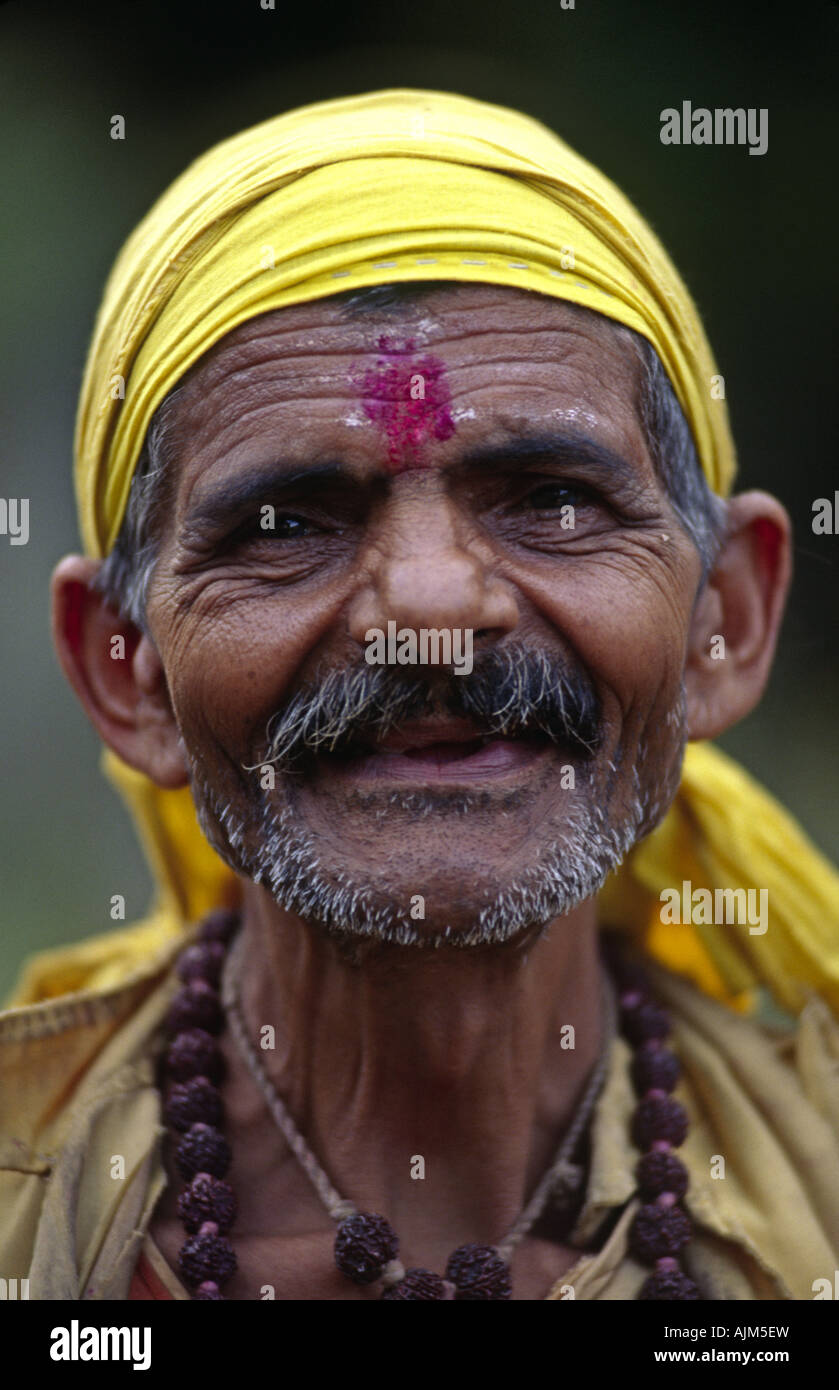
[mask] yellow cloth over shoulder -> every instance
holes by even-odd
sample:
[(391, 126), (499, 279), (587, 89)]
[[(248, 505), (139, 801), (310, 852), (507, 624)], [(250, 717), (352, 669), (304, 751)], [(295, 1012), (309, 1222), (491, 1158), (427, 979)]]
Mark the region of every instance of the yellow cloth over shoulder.
[[(390, 90), (300, 108), (248, 130), (205, 153), (167, 190), (126, 243), (109, 278), (90, 348), (77, 419), (75, 479), (82, 535), (88, 555), (103, 557), (116, 540), (148, 424), (157, 405), (188, 369), (225, 334), (256, 314), (363, 286), (403, 280), (444, 279), (494, 283), (532, 290), (596, 310), (644, 335), (656, 347), (689, 422), (709, 485), (723, 495), (730, 490), (736, 466), (725, 403), (710, 394), (715, 365), (692, 299), (655, 235), (614, 184), (538, 122), (511, 110), (442, 92)], [(798, 1011), (812, 989), (839, 1011), (839, 878), (775, 802), (729, 760), (708, 746), (689, 747), (678, 799), (658, 830), (637, 848), (603, 891), (603, 918), (638, 934), (649, 953), (736, 1008), (749, 1009), (762, 986), (784, 1010)], [(238, 882), (202, 838), (188, 791), (162, 791), (106, 753), (105, 765), (132, 809), (158, 882), (158, 903), (147, 922), (30, 961), (13, 1002), (20, 1004), (74, 989), (103, 987), (123, 976), (213, 903), (234, 901)], [(768, 889), (768, 928), (758, 936), (745, 923), (710, 927), (661, 924), (659, 892), (689, 880), (694, 887)]]

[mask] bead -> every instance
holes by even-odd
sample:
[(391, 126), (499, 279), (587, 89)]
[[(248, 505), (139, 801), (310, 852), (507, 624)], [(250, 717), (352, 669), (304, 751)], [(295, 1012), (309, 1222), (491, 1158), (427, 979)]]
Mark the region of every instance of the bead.
[(631, 1067), (631, 1076), (636, 1092), (641, 1095), (652, 1089), (658, 1089), (669, 1092), (674, 1088), (681, 1074), (681, 1067), (678, 1057), (668, 1049), (657, 1047), (651, 1050), (644, 1046), (634, 1055)]
[(494, 1247), (477, 1244), (466, 1244), (455, 1250), (449, 1259), (446, 1269), (446, 1278), (457, 1286), (457, 1299), (463, 1301), (494, 1300), (510, 1299), (512, 1290), (509, 1268)]
[(169, 1073), (175, 1080), (182, 1081), (196, 1075), (204, 1075), (215, 1084), (219, 1084), (224, 1074), (224, 1062), (215, 1040), (206, 1030), (199, 1028), (190, 1028), (177, 1034), (170, 1045), (166, 1061), (166, 1066)]
[(203, 918), (198, 931), (198, 939), (202, 942), (213, 941), (228, 945), (238, 929), (240, 917), (238, 912), (226, 909), (215, 909)]
[(687, 1114), (680, 1102), (669, 1096), (647, 1096), (640, 1101), (634, 1113), (632, 1124), (632, 1139), (639, 1149), (646, 1150), (656, 1140), (666, 1140), (672, 1147), (678, 1147), (685, 1139), (688, 1129), (688, 1119)]
[(699, 1291), (695, 1283), (686, 1275), (677, 1269), (675, 1272), (653, 1274), (645, 1281), (638, 1295), (639, 1300), (675, 1301), (695, 1301), (700, 1299)]
[(190, 1235), (196, 1233), (203, 1222), (210, 1221), (215, 1222), (221, 1235), (226, 1233), (234, 1222), (238, 1205), (231, 1185), (205, 1172), (199, 1172), (193, 1178), (190, 1184), (178, 1197), (177, 1207), (178, 1215)]
[(669, 1151), (651, 1151), (642, 1157), (637, 1166), (636, 1172), (641, 1195), (646, 1198), (653, 1198), (666, 1191), (670, 1191), (680, 1198), (686, 1193), (689, 1183), (688, 1172), (681, 1160)]
[(337, 1232), (334, 1249), (336, 1265), (342, 1274), (359, 1284), (370, 1284), (379, 1278), (388, 1262), (395, 1259), (398, 1253), (398, 1239), (387, 1221), (380, 1215), (368, 1213), (358, 1213), (341, 1222)]
[(203, 1301), (214, 1300), (223, 1300), (223, 1296), (220, 1291), (218, 1285), (212, 1281), (204, 1281), (198, 1288), (194, 1296), (195, 1300)]
[(171, 1035), (190, 1028), (200, 1028), (212, 1034), (219, 1034), (223, 1025), (224, 1017), (217, 991), (203, 980), (197, 979), (189, 982), (174, 996), (167, 1017), (167, 1026)]
[(650, 1263), (663, 1256), (674, 1256), (691, 1239), (692, 1229), (690, 1217), (678, 1206), (666, 1207), (654, 1203), (641, 1206), (630, 1229), (628, 1245), (633, 1255), (643, 1263)]
[(225, 956), (225, 949), (223, 943), (216, 941), (194, 943), (179, 956), (176, 969), (178, 976), (184, 983), (200, 978), (214, 986), (218, 985)]
[(219, 1131), (203, 1123), (195, 1123), (181, 1141), (175, 1153), (175, 1164), (182, 1177), (188, 1182), (198, 1173), (207, 1173), (218, 1178), (223, 1178), (228, 1170), (232, 1156), (229, 1144)]
[(186, 1241), (178, 1255), (179, 1271), (188, 1285), (195, 1287), (208, 1280), (220, 1286), (236, 1272), (238, 1266), (235, 1253), (229, 1241), (217, 1235), (197, 1234)]
[(445, 1283), (439, 1275), (423, 1268), (414, 1268), (407, 1271), (401, 1281), (386, 1289), (382, 1296), (382, 1300), (413, 1300), (440, 1301), (445, 1298)]
[(196, 1076), (172, 1086), (168, 1094), (164, 1112), (167, 1123), (179, 1132), (184, 1133), (196, 1122), (201, 1122), (218, 1127), (222, 1124), (223, 1109), (220, 1095), (217, 1090), (205, 1076)]
[(626, 1009), (622, 1019), (622, 1028), (625, 1036), (631, 1043), (638, 1045), (648, 1040), (665, 1038), (670, 1033), (670, 1020), (668, 1012), (654, 1001), (646, 1000), (634, 1007)]

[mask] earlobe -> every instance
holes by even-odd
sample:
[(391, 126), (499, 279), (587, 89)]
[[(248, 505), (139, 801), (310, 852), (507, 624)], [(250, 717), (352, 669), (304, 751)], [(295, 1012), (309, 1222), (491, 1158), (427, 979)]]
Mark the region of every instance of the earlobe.
[(103, 741), (127, 763), (151, 777), (158, 785), (171, 788), (187, 785), (189, 775), (162, 665), (153, 643), (129, 620), (118, 615), (91, 585), (100, 564), (81, 556), (68, 556), (56, 568), (51, 583), (53, 640), (62, 669)]
[(727, 536), (717, 562), (696, 605), (690, 629), (685, 671), (689, 738), (706, 739), (719, 735), (748, 714), (759, 702), (769, 676), (791, 576), (791, 529), (788, 515), (779, 502), (767, 493), (752, 491), (729, 500)]

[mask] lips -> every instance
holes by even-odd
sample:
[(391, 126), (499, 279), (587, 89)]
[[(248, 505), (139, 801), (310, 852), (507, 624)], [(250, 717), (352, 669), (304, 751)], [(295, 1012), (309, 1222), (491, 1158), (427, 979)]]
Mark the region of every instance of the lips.
[(471, 720), (443, 716), (405, 722), (373, 742), (358, 744), (343, 758), (330, 762), (339, 775), (356, 780), (389, 780), (424, 785), (431, 783), (467, 783), (515, 774), (546, 754), (550, 741), (540, 734), (512, 737), (479, 731)]
[(407, 756), (428, 754), (435, 750), (448, 750), (451, 756), (465, 757), (471, 752), (475, 752), (496, 736), (479, 732), (471, 721), (457, 718), (439, 718), (423, 720), (406, 721), (396, 730), (391, 730), (376, 742), (373, 751), (387, 753), (399, 753)]

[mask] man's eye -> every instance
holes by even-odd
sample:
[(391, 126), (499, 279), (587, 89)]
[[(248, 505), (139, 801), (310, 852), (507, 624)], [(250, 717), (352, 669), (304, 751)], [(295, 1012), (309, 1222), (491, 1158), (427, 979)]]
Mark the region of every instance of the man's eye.
[(311, 522), (296, 515), (277, 512), (250, 520), (237, 530), (232, 538), (235, 543), (253, 539), (298, 539), (308, 535), (314, 530)]
[(307, 534), (311, 528), (308, 522), (298, 517), (291, 515), (278, 515), (275, 520), (274, 525), (265, 525), (260, 528), (267, 534), (285, 538), (295, 538)]
[(531, 489), (522, 500), (522, 504), (539, 509), (559, 508), (570, 505), (579, 506), (591, 503), (591, 496), (582, 488), (560, 483), (546, 483)]

